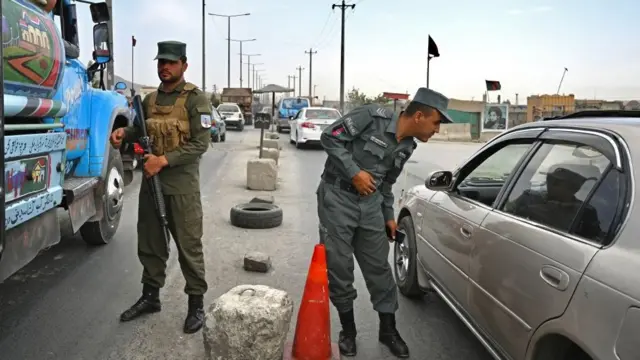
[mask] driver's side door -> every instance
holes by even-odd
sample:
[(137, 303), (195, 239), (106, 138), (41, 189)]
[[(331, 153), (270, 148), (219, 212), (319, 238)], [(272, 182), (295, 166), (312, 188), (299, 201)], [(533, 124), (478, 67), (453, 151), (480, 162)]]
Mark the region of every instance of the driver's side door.
[(425, 213), (418, 252), (421, 263), (425, 265), (431, 274), (447, 294), (463, 308), (467, 308), (467, 299), (470, 257), (474, 247), (474, 234), (491, 210), (494, 202), (508, 178), (518, 167), (522, 160), (533, 146), (535, 138), (500, 142), (483, 150), (472, 158), (454, 174), (452, 191), (439, 191), (429, 200)]

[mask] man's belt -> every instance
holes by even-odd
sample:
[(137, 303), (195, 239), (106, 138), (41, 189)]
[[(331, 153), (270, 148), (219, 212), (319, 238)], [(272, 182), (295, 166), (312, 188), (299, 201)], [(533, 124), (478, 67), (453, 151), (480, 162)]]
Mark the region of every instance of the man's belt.
[(338, 184), (341, 190), (349, 192), (357, 195), (361, 195), (360, 194), (352, 183), (346, 181), (333, 174), (325, 172), (322, 175), (322, 179), (327, 183), (332, 185), (337, 184)]

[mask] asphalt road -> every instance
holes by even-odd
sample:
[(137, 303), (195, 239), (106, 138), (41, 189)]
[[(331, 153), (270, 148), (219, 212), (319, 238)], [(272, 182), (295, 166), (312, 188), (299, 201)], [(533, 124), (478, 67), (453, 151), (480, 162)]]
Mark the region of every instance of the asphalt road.
[[(163, 313), (125, 325), (118, 322), (119, 313), (136, 300), (140, 292), (140, 266), (136, 254), (137, 191), (139, 179), (128, 188), (125, 210), (116, 238), (107, 246), (96, 248), (87, 247), (78, 236), (67, 235), (60, 244), (43, 253), (30, 265), (0, 285), (0, 360), (85, 359), (89, 360), (126, 359), (199, 359), (203, 355), (201, 335), (185, 336), (181, 331), (186, 298), (181, 293), (183, 283), (174, 249), (168, 269), (167, 289), (163, 290)], [(325, 157), (320, 149), (295, 150), (283, 135), (282, 179), (277, 196), (285, 212), (285, 222), (281, 228), (258, 232), (271, 250), (275, 271), (263, 277), (244, 273), (237, 264), (237, 259), (248, 247), (259, 246), (253, 233), (228, 226), (228, 205), (251, 195), (239, 182), (243, 177), (243, 154), (254, 149), (257, 131), (248, 129), (243, 133), (228, 132), (227, 143), (216, 145), (216, 149), (205, 154), (201, 167), (203, 205), (205, 214), (205, 245), (208, 264), (207, 275), (211, 289), (207, 296), (208, 302), (233, 286), (243, 283), (263, 283), (285, 289), (299, 303), (313, 244), (317, 243), (317, 221), (315, 211), (315, 191)], [(430, 296), (418, 301), (402, 298), (398, 315), (398, 327), (410, 346), (413, 359), (488, 360), (489, 356), (464, 326), (439, 298)], [(420, 146), (410, 165), (414, 174), (406, 177), (405, 186), (422, 183), (426, 172), (457, 163), (474, 151), (478, 146), (435, 143)], [(353, 359), (394, 359), (377, 341), (377, 316), (372, 310), (362, 275), (356, 269), (356, 286), (360, 294), (356, 302), (358, 330), (359, 355)], [(332, 311), (332, 339), (337, 339), (339, 324), (336, 314)], [(291, 339), (295, 326), (293, 322), (290, 333)]]

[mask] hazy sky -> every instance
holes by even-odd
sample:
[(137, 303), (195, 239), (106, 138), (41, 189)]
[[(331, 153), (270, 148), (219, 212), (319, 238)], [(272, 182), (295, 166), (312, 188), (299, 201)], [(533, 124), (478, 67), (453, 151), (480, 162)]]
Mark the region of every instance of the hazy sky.
[[(429, 0), (352, 0), (356, 10), (347, 10), (346, 33), (346, 90), (355, 87), (370, 95), (386, 91), (412, 93), (426, 82), (427, 37), (430, 33), (438, 45), (442, 56), (431, 61), (431, 87), (450, 97), (464, 99), (481, 99), (485, 78), (502, 82), (502, 97), (513, 99), (518, 92), (522, 103), (529, 94), (556, 93), (564, 67), (569, 68), (560, 93), (573, 93), (578, 97), (628, 100), (640, 98), (640, 2), (632, 0), (566, 0), (562, 1), (486, 0), (433, 1)], [(313, 79), (318, 97), (337, 100), (339, 96), (340, 53), (340, 9), (332, 10), (330, 0), (207, 0), (206, 12), (233, 14), (250, 12), (250, 16), (231, 19), (231, 38), (236, 39), (258, 38), (255, 42), (244, 43), (243, 52), (263, 54), (252, 58), (252, 62), (265, 64), (255, 67), (264, 69), (265, 82), (287, 86), (287, 75), (298, 75), (295, 67), (304, 66), (302, 86), (304, 96), (308, 91), (309, 56), (304, 53), (311, 47), (318, 51), (313, 60)], [(135, 81), (153, 86), (158, 83), (154, 61), (158, 40), (186, 41), (189, 61), (188, 80), (202, 87), (202, 0), (114, 0), (115, 72), (128, 80), (131, 76), (131, 35), (136, 35), (135, 62)], [(206, 15), (206, 86), (209, 91), (215, 83), (219, 89), (227, 86), (227, 20)], [(89, 60), (91, 48), (91, 24), (88, 7), (78, 3), (81, 27), (82, 59)], [(231, 87), (239, 85), (239, 43), (231, 43)], [(243, 79), (246, 87), (246, 64)]]

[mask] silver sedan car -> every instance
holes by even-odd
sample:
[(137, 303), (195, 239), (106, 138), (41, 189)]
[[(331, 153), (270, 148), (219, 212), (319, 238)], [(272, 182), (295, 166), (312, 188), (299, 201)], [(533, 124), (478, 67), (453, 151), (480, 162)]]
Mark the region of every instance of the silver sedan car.
[(395, 244), (394, 254), (396, 283), (402, 294), (412, 297), (434, 292), (443, 299), (496, 359), (525, 360), (640, 360), (640, 222), (635, 212), (640, 199), (635, 197), (635, 178), (640, 176), (640, 166), (635, 160), (640, 159), (640, 112), (579, 112), (554, 120), (524, 124), (503, 133), (488, 143), (454, 171), (434, 171), (423, 184), (405, 192), (400, 200), (399, 226), (407, 235), (402, 244)]

